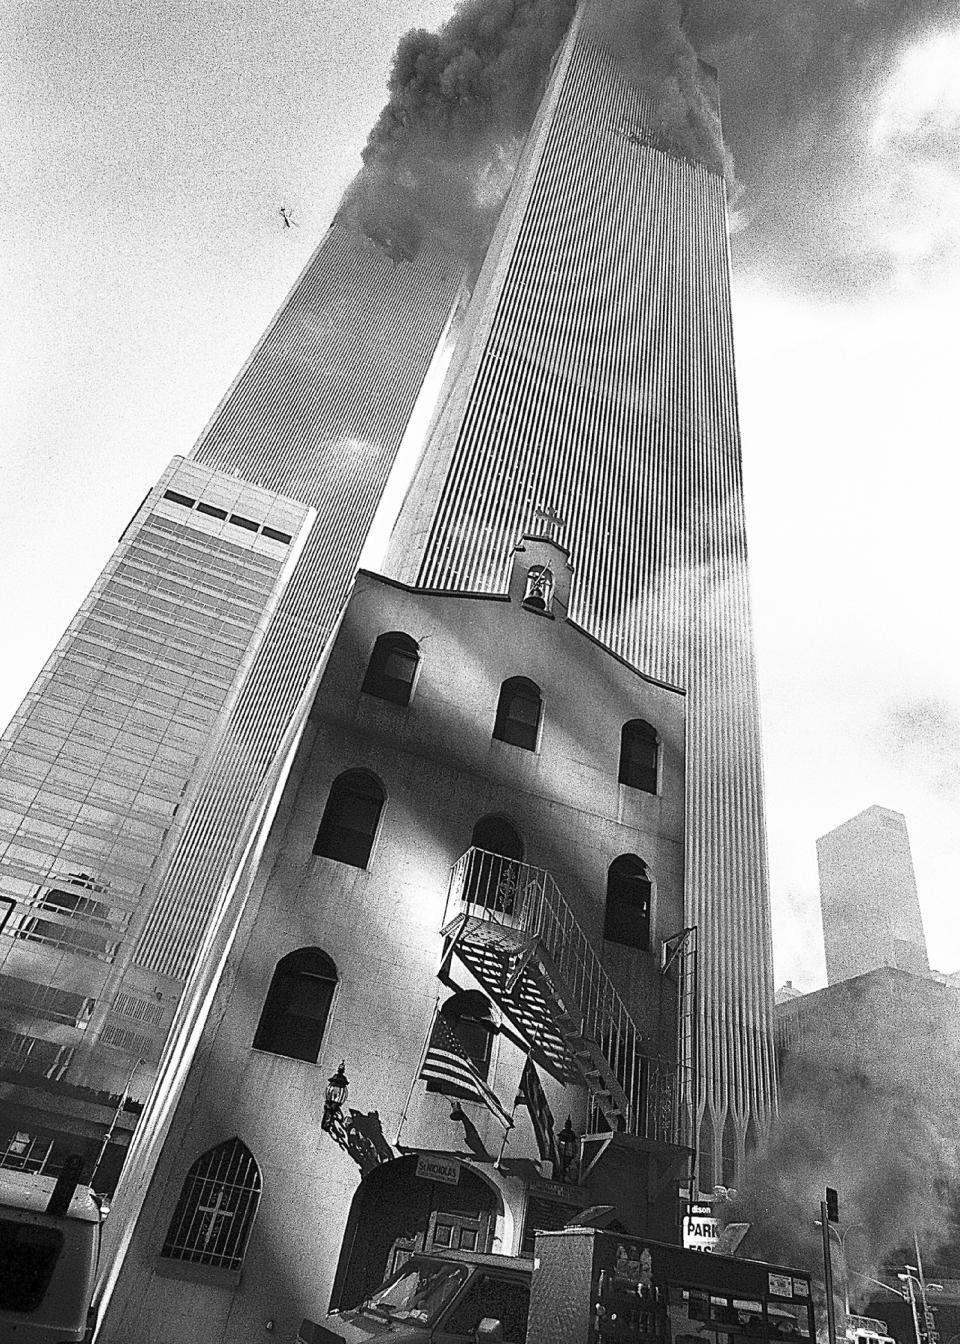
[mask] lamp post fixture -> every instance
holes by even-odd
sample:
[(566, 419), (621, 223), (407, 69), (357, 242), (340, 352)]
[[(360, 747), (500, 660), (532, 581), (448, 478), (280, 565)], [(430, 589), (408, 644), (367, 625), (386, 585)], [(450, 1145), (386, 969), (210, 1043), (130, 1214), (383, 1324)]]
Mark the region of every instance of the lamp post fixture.
[[(910, 1302), (915, 1334), (916, 1344), (939, 1344), (939, 1334), (936, 1330), (934, 1315), (927, 1301), (927, 1292), (943, 1292), (943, 1284), (928, 1282), (922, 1277), (922, 1270), (919, 1266), (905, 1265), (905, 1272), (897, 1275), (898, 1279), (906, 1284), (907, 1290), (899, 1294)], [(915, 1283), (920, 1292), (920, 1297), (923, 1313), (924, 1324), (921, 1328), (914, 1287)]]
[(331, 1134), (337, 1143), (346, 1142), (346, 1131), (343, 1110), (348, 1094), (348, 1080), (344, 1071), (346, 1061), (342, 1060), (336, 1073), (329, 1078), (325, 1091), (323, 1115), (321, 1121), (321, 1129)]
[(560, 1158), (560, 1179), (565, 1182), (571, 1181), (571, 1171), (576, 1175), (575, 1168), (580, 1148), (580, 1139), (572, 1126), (572, 1116), (568, 1115), (566, 1123), (557, 1136), (557, 1147)]
[[(850, 1312), (849, 1287), (849, 1270), (847, 1265), (845, 1243), (847, 1235), (852, 1231), (858, 1230), (863, 1231), (865, 1226), (861, 1223), (852, 1223), (842, 1229), (828, 1219), (826, 1223), (827, 1229), (835, 1234), (840, 1247), (843, 1272), (843, 1294), (845, 1314), (849, 1316)], [(817, 1219), (814, 1224), (822, 1230), (823, 1224), (822, 1219)]]

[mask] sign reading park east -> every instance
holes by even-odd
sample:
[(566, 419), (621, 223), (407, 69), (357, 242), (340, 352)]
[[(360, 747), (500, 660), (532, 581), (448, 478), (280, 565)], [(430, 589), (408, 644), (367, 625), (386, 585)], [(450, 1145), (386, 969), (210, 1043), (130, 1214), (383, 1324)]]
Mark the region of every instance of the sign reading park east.
[(683, 1248), (701, 1251), (712, 1251), (719, 1237), (719, 1225), (709, 1204), (691, 1204), (683, 1222)]

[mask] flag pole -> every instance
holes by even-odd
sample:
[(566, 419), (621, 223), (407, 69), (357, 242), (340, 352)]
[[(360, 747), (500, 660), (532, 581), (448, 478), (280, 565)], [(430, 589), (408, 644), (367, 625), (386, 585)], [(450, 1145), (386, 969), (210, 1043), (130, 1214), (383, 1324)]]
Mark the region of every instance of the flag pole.
[(495, 1165), (495, 1169), (500, 1170), (500, 1166), (509, 1138), (510, 1133), (514, 1125), (515, 1113), (521, 1098), (520, 1090), (523, 1077), (530, 1060), (535, 1043), (539, 1038), (542, 1027), (538, 1027), (535, 1041), (528, 1045), (523, 1067), (517, 1089), (515, 1093), (512, 1109), (510, 1115), (510, 1128), (505, 1130), (501, 1143), (500, 1150)]
[(400, 1146), (400, 1138), (407, 1114), (420, 1073), (423, 1066), (429, 1045), (439, 1013), (440, 990), (438, 990), (433, 1011), (410, 1087), (398, 1124), (397, 1136), (394, 1144), (395, 1148)]

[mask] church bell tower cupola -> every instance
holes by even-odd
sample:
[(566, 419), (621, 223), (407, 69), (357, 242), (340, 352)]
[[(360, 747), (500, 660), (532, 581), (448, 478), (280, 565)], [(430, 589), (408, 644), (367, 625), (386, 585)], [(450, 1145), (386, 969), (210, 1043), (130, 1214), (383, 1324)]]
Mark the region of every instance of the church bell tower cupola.
[(523, 605), (525, 609), (545, 615), (565, 618), (568, 610), (572, 573), (568, 550), (550, 536), (538, 533), (523, 535), (512, 553), (509, 589), (511, 599)]

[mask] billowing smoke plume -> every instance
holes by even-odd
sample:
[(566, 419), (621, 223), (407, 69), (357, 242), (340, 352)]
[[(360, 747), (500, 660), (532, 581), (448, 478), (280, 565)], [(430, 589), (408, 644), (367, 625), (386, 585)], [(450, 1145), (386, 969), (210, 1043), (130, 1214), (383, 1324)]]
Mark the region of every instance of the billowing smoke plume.
[(405, 252), (415, 251), (426, 235), (469, 258), (476, 257), (485, 247), (513, 175), (522, 142), (543, 93), (552, 60), (574, 13), (574, 0), (467, 0), (437, 34), (414, 29), (400, 41), (389, 82), (390, 98), (373, 129), (363, 154), (365, 167), (351, 190), (349, 203), (370, 235)]
[(821, 1011), (816, 1039), (791, 1054), (782, 1078), (781, 1111), (766, 1144), (751, 1156), (734, 1201), (723, 1208), (723, 1221), (753, 1224), (742, 1253), (822, 1273), (821, 1233), (815, 1224), (826, 1184), (839, 1190), (849, 1273), (849, 1295), (854, 1312), (875, 1295), (874, 1279), (885, 1264), (898, 1263), (917, 1235), (927, 1262), (935, 1264), (937, 1247), (951, 1235), (960, 1148), (960, 1054), (957, 1043), (960, 997), (950, 988), (895, 972), (883, 972), (847, 983), (841, 998), (832, 997), (830, 1012)]
[(724, 133), (744, 189), (738, 208), (739, 233), (734, 240), (734, 271), (832, 297), (877, 290), (905, 280), (915, 283), (939, 274), (960, 255), (960, 101), (956, 76), (960, 53), (960, 2), (953, 0), (691, 0), (685, 26), (696, 49), (719, 68)]
[[(575, 0), (467, 0), (437, 34), (415, 29), (403, 38), (396, 54), (389, 84), (390, 97), (371, 134), (363, 155), (365, 167), (351, 189), (347, 205), (371, 236), (404, 254), (415, 250), (426, 236), (471, 259), (483, 254), (512, 178), (520, 151), (546, 84), (552, 60), (574, 15)], [(730, 160), (723, 147), (716, 104), (690, 41), (682, 30), (679, 0), (595, 0), (586, 10), (584, 34), (601, 42), (617, 61), (625, 77), (650, 96), (652, 143), (730, 176)]]
[(649, 95), (652, 120), (666, 142), (682, 155), (702, 163), (733, 180), (732, 161), (723, 144), (718, 107), (696, 52), (683, 27), (680, 0), (598, 0), (587, 13), (584, 32), (599, 39), (608, 51), (615, 55), (623, 75)]
[[(649, 92), (664, 143), (726, 175), (736, 188), (734, 259), (736, 272), (837, 297), (935, 274), (960, 254), (960, 95), (949, 73), (960, 61), (960, 0), (687, 0), (681, 13), (681, 0), (594, 0), (586, 22), (623, 64), (624, 72)], [(520, 149), (575, 6), (573, 0), (467, 0), (438, 34), (413, 30), (400, 43), (390, 81), (390, 97), (364, 152), (365, 165), (347, 204), (371, 234), (409, 253), (428, 235), (466, 256), (481, 255), (509, 185)], [(718, 66), (725, 147), (717, 111), (696, 55)], [(933, 64), (915, 64), (926, 49)]]

